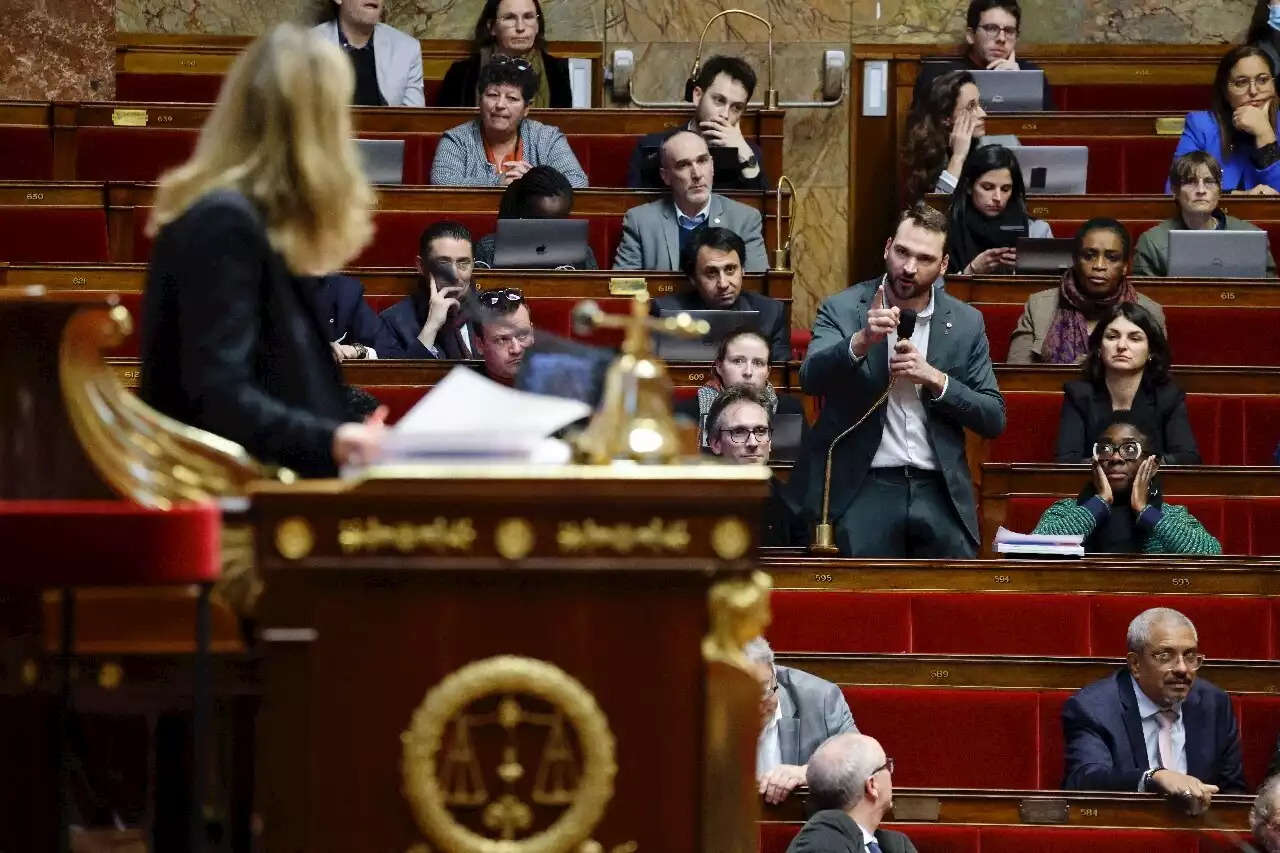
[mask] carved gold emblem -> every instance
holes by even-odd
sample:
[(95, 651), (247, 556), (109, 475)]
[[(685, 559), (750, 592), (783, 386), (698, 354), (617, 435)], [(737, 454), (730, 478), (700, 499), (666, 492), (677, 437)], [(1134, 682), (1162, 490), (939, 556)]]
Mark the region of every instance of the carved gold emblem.
[(437, 516), (429, 525), (406, 522), (384, 524), (376, 517), (371, 516), (363, 519), (346, 519), (339, 522), (338, 542), (344, 556), (360, 552), (374, 552), (391, 547), (405, 555), (421, 549), (426, 549), (438, 552), (448, 551), (465, 552), (471, 551), (476, 535), (472, 520), (468, 518), (452, 520)]
[(275, 537), (275, 543), (278, 552), (287, 559), (294, 560), (302, 559), (310, 554), (315, 544), (314, 534), (308, 521), (300, 517), (290, 517), (279, 522), (276, 528)]
[(745, 643), (760, 635), (771, 621), (770, 596), (772, 581), (769, 575), (760, 571), (753, 571), (749, 577), (724, 580), (713, 585), (707, 594), (711, 627), (702, 644), (703, 657), (707, 662), (724, 661), (750, 672), (744, 652)]
[(732, 560), (742, 557), (748, 550), (751, 540), (751, 534), (749, 529), (741, 519), (734, 517), (730, 517), (719, 520), (712, 531), (711, 543), (714, 552), (723, 559)]
[[(614, 738), (605, 717), (592, 696), (581, 683), (550, 663), (525, 657), (499, 656), (472, 663), (454, 672), (429, 691), (402, 737), (404, 791), (422, 831), (439, 849), (453, 853), (551, 853), (585, 849), (612, 796), (617, 769)], [(536, 818), (559, 813), (547, 829), (530, 833)]]
[(622, 554), (628, 554), (637, 549), (644, 549), (655, 552), (668, 551), (681, 553), (687, 550), (690, 540), (687, 523), (683, 520), (668, 522), (656, 517), (643, 526), (624, 523), (601, 525), (591, 519), (561, 522), (558, 529), (557, 542), (561, 551), (568, 553), (593, 550), (610, 550)]
[(508, 518), (499, 523), (495, 531), (495, 547), (498, 553), (503, 557), (510, 560), (518, 560), (524, 558), (531, 552), (536, 541), (535, 529), (525, 518)]

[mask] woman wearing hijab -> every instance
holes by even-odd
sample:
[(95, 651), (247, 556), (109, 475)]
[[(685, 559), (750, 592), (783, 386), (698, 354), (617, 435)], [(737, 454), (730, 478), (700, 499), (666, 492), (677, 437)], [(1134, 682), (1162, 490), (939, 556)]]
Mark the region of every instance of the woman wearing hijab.
[(970, 275), (987, 275), (1012, 272), (1016, 261), (1016, 242), (1019, 237), (1050, 238), (1054, 235), (1047, 222), (1030, 218), (1027, 210), (1025, 188), (1019, 165), (1013, 152), (1003, 146), (992, 145), (973, 149), (967, 158), (950, 205), (948, 239), (949, 272)]
[(1089, 352), (1089, 336), (1099, 320), (1120, 304), (1135, 301), (1152, 314), (1161, 333), (1165, 333), (1164, 314), (1159, 304), (1136, 292), (1127, 275), (1132, 246), (1130, 236), (1122, 224), (1111, 218), (1097, 218), (1085, 222), (1075, 236), (1073, 267), (1064, 273), (1059, 287), (1038, 292), (1031, 296), (1011, 336), (1008, 364), (1073, 364), (1082, 361)]
[(1084, 535), (1085, 554), (1102, 553), (1191, 554), (1215, 555), (1221, 553), (1221, 545), (1185, 507), (1165, 503), (1158, 485), (1159, 459), (1151, 450), (1146, 433), (1128, 421), (1127, 413), (1118, 413), (1098, 437), (1092, 448), (1092, 478), (1077, 498), (1060, 500), (1049, 507), (1032, 532), (1038, 535)]

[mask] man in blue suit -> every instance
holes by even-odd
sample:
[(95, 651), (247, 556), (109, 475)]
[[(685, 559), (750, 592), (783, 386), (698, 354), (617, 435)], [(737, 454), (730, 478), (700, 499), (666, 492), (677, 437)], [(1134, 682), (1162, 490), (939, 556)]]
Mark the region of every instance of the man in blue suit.
[(317, 309), (323, 326), (327, 331), (335, 356), (341, 360), (377, 359), (381, 355), (385, 358), (394, 346), (394, 341), (388, 328), (364, 299), (363, 285), (359, 280), (346, 276), (334, 274), (321, 278), (316, 293)]
[(1228, 694), (1196, 675), (1205, 657), (1199, 653), (1197, 629), (1185, 615), (1169, 608), (1151, 608), (1134, 619), (1127, 632), (1128, 666), (1114, 675), (1084, 687), (1064, 704), (1062, 719), (1066, 746), (1064, 790), (1157, 791), (1183, 800), (1196, 813), (1209, 806), (1215, 792), (1238, 793), (1246, 791), (1238, 731)]

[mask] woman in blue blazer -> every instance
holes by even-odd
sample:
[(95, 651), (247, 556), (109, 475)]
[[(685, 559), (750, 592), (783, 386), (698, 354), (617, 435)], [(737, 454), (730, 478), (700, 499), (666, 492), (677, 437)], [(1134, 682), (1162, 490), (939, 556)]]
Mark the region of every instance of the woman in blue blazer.
[(1188, 113), (1184, 130), (1174, 155), (1175, 160), (1184, 154), (1199, 150), (1211, 154), (1223, 165), (1222, 192), (1247, 191), (1253, 194), (1276, 194), (1280, 189), (1280, 148), (1277, 144), (1277, 97), (1274, 66), (1265, 52), (1252, 44), (1233, 48), (1220, 62), (1215, 78), (1212, 110)]

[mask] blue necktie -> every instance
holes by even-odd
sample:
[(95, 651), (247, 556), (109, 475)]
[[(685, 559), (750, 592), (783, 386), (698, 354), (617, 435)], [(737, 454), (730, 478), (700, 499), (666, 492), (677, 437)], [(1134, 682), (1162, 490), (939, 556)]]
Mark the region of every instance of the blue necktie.
[(868, 851), (868, 853), (882, 853), (881, 849), (877, 842), (873, 839), (867, 842), (866, 848)]

